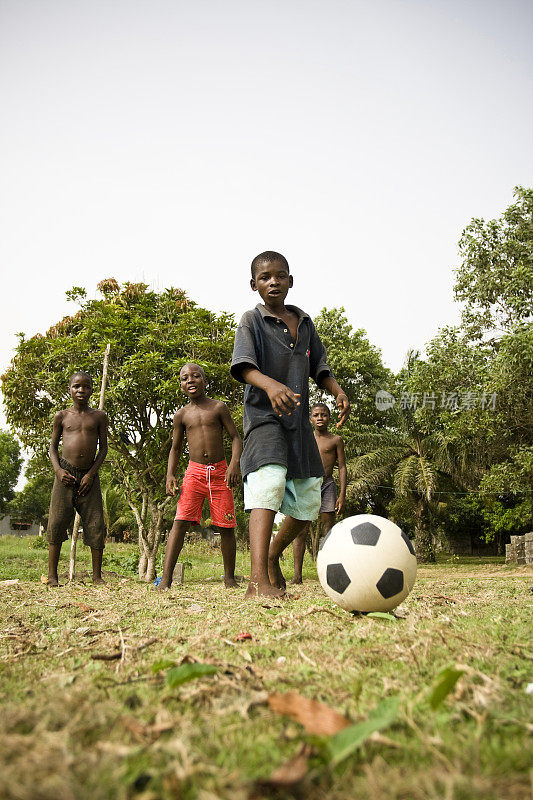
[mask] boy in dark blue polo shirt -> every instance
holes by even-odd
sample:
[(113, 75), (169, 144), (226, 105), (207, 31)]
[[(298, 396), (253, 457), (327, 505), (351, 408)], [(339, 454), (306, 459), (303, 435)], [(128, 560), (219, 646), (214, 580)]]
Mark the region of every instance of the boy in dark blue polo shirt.
[[(320, 491), (324, 470), (309, 418), (309, 377), (313, 378), (319, 387), (333, 395), (340, 413), (338, 425), (342, 425), (349, 415), (349, 401), (334, 378), (326, 360), (326, 351), (309, 316), (299, 308), (285, 305), (285, 299), (294, 282), (287, 261), (279, 252), (267, 251), (257, 256), (252, 263), (251, 289), (258, 292), (263, 302), (244, 314), (236, 333), (231, 369), (232, 376), (246, 384), (244, 404), (244, 449), (241, 461), (241, 470), (244, 481), (244, 501), (246, 510), (250, 512), (250, 537), (251, 575), (246, 597), (259, 595), (282, 596), (285, 592), (285, 581), (279, 565), (279, 556), (309, 522), (317, 517), (321, 500)], [(274, 540), (270, 543), (275, 515), (280, 510), (286, 517)]]

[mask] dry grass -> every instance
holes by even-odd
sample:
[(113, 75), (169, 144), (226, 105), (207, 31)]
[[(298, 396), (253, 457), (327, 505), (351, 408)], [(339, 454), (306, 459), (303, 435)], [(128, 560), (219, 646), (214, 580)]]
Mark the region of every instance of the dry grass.
[[(283, 603), (243, 601), (244, 589), (226, 591), (218, 581), (219, 567), (211, 568), (216, 580), (194, 578), (163, 596), (132, 579), (109, 576), (106, 589), (80, 583), (51, 590), (34, 579), (0, 587), (3, 622), (0, 641), (1, 701), (0, 796), (15, 800), (98, 800), (106, 798), (241, 800), (253, 797), (309, 797), (336, 800), (367, 796), (375, 800), (453, 800), (531, 797), (527, 743), (532, 698), (524, 691), (532, 679), (530, 636), (532, 572), (495, 565), (467, 565), (424, 567), (412, 594), (397, 611), (402, 618), (392, 621), (350, 616), (329, 602), (314, 579), (308, 577), (295, 600)], [(333, 770), (328, 764), (323, 738), (310, 736), (299, 724), (270, 710), (265, 699), (270, 692), (294, 691), (326, 704), (353, 721), (364, 720), (383, 697), (399, 696), (400, 714), (394, 726), (368, 740), (357, 752)], [(153, 672), (151, 667), (160, 661), (209, 663), (218, 667), (218, 673), (169, 689), (164, 670)], [(285, 789), (267, 782), (273, 771), (299, 751), (306, 742), (305, 774)], [(457, 665), (464, 673), (444, 703), (433, 712), (427, 699), (441, 669)], [(19, 557), (29, 571), (40, 568), (45, 556), (21, 541)], [(245, 631), (252, 639), (236, 640)], [(212, 550), (206, 556), (216, 564)]]

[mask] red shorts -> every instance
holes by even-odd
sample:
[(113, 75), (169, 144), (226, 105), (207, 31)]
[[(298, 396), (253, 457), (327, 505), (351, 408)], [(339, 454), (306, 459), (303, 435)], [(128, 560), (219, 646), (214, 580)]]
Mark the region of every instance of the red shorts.
[(227, 486), (224, 479), (227, 468), (227, 461), (223, 460), (215, 464), (201, 464), (190, 461), (184, 476), (177, 506), (175, 519), (199, 523), (201, 519), (201, 514), (204, 500), (208, 498), (212, 522), (215, 526), (228, 528), (234, 528), (236, 524), (234, 504), (232, 491)]

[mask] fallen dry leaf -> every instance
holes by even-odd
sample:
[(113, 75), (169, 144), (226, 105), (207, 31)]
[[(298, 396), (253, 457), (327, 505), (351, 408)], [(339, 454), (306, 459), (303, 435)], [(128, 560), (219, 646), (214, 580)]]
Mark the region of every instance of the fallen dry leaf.
[(95, 608), (90, 606), (80, 601), (71, 600), (71, 604), (76, 606), (79, 607), (82, 611), (89, 612), (93, 612), (99, 610)]
[(268, 702), (270, 709), (276, 713), (287, 716), (303, 725), (307, 732), (317, 735), (333, 735), (351, 724), (348, 719), (325, 704), (305, 697), (296, 692), (289, 692), (285, 693), (273, 693), (269, 695)]
[(258, 799), (264, 796), (264, 792), (271, 790), (279, 790), (288, 789), (297, 785), (305, 778), (308, 772), (308, 760), (312, 752), (312, 748), (306, 744), (302, 744), (298, 751), (287, 761), (274, 770), (271, 776), (267, 779), (260, 779), (255, 782), (249, 794), (250, 800)]
[(163, 717), (158, 715), (154, 724), (145, 724), (132, 717), (123, 717), (122, 722), (124, 726), (138, 742), (143, 743), (157, 739), (162, 733), (170, 730), (174, 727), (174, 723), (170, 715)]

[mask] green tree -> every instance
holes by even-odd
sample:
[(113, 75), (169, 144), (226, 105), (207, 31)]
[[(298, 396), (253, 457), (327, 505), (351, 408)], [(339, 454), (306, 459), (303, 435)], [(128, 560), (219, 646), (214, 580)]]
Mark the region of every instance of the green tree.
[(454, 468), (452, 455), (445, 437), (440, 431), (430, 433), (411, 410), (402, 411), (396, 408), (385, 412), (389, 418), (390, 429), (362, 431), (359, 436), (359, 447), (366, 452), (350, 462), (350, 470), (353, 477), (351, 487), (352, 491), (362, 496), (369, 491), (373, 492), (380, 487), (392, 485), (396, 498), (401, 498), (414, 518), (414, 541), (417, 558), (425, 562), (435, 562), (433, 519), (433, 503), (436, 491), (441, 487), (449, 485)]
[[(318, 333), (327, 350), (328, 360), (337, 380), (349, 398), (352, 409), (345, 431), (355, 429), (361, 425), (383, 425), (383, 416), (378, 410), (375, 403), (376, 392), (381, 389), (385, 389), (392, 383), (392, 375), (383, 364), (380, 350), (370, 343), (363, 328), (354, 330), (347, 320), (345, 309), (342, 307), (330, 309), (323, 308), (314, 321)], [(314, 399), (324, 399), (316, 389)]]
[(146, 581), (152, 580), (169, 498), (165, 497), (165, 477), (173, 414), (182, 402), (179, 392), (179, 372), (184, 363), (194, 360), (203, 367), (208, 377), (210, 396), (226, 401), (240, 413), (242, 389), (230, 376), (228, 366), (232, 352), (234, 321), (230, 314), (217, 315), (198, 306), (180, 289), (171, 288), (160, 292), (151, 291), (145, 284), (126, 283), (121, 287), (114, 278), (99, 283), (100, 299), (88, 299), (84, 289), (75, 286), (66, 296), (81, 306), (75, 315), (66, 317), (45, 334), (26, 339), (21, 334), (14, 359), (2, 380), (7, 418), (26, 446), (42, 454), (48, 446), (54, 412), (68, 404), (68, 379), (72, 372), (81, 369), (91, 373), (97, 390), (101, 379), (103, 353), (107, 344), (111, 345), (105, 406), (110, 422), (109, 476), (112, 486), (123, 493), (136, 521), (140, 548), (139, 576)]
[(107, 476), (102, 475), (102, 498), (104, 519), (106, 528), (106, 534), (109, 538), (126, 530), (136, 529), (136, 520), (129, 507), (123, 493), (118, 490), (109, 480)]
[(5, 512), (9, 501), (14, 497), (14, 488), (18, 480), (22, 464), (19, 443), (9, 431), (0, 431), (0, 512)]
[[(364, 330), (353, 328), (348, 321), (343, 307), (329, 309), (324, 308), (314, 320), (316, 328), (327, 351), (329, 363), (340, 385), (347, 394), (351, 404), (351, 414), (346, 424), (338, 432), (343, 436), (346, 452), (352, 459), (360, 453), (359, 431), (366, 426), (379, 429), (387, 426), (386, 416), (376, 408), (376, 393), (380, 390), (389, 390), (393, 382), (393, 375), (383, 364), (380, 350), (370, 343)], [(347, 516), (368, 511), (372, 513), (385, 514), (388, 494), (379, 488), (360, 494), (350, 489), (351, 474), (349, 461), (348, 466), (348, 488), (344, 512)], [(310, 398), (314, 402), (320, 400), (331, 406), (331, 397), (322, 395), (315, 387)]]
[(482, 508), (482, 514), (488, 525), (488, 541), (496, 539), (501, 547), (501, 539), (512, 534), (521, 534), (533, 530), (533, 447), (524, 446), (512, 449), (506, 461), (494, 465), (483, 478), (480, 484), (481, 495), (485, 501)]
[(43, 473), (28, 476), (28, 471), (25, 472), (28, 479), (22, 490), (16, 493), (9, 504), (9, 510), (26, 520), (30, 520), (34, 522), (44, 523), (48, 515), (50, 496), (53, 483), (53, 472)]
[(487, 331), (509, 331), (517, 322), (524, 323), (533, 319), (533, 190), (516, 186), (514, 193), (516, 202), (506, 209), (501, 218), (486, 222), (482, 219), (473, 219), (463, 232), (459, 244), (462, 262), (457, 272), (455, 298), (464, 303), (463, 322), (473, 335), (479, 338)]

